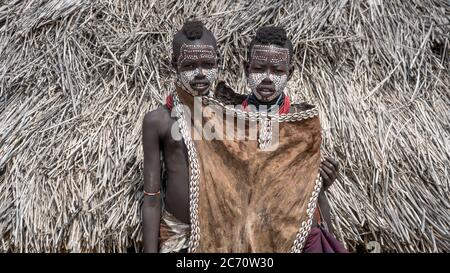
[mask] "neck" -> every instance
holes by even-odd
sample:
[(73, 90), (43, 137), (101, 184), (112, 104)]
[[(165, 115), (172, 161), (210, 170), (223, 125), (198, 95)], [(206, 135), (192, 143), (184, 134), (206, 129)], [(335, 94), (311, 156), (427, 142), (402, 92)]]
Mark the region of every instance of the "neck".
[[(290, 105), (291, 105), (289, 97), (283, 93), (281, 93), (279, 97), (277, 99), (267, 102), (262, 102), (258, 100), (257, 99), (253, 94), (251, 94), (242, 102), (242, 106), (245, 110), (248, 106), (253, 105), (253, 107), (256, 107), (256, 111), (267, 111), (271, 112), (275, 108), (273, 107), (279, 106), (279, 111), (278, 109), (279, 114), (286, 114), (290, 112)], [(260, 108), (261, 104), (262, 106), (263, 104), (266, 109), (265, 110)]]
[(259, 100), (252, 92), (248, 97), (248, 100), (249, 104), (257, 106), (264, 105), (269, 107), (272, 106), (278, 105), (280, 106), (283, 102), (285, 96), (286, 95), (282, 92), (279, 96), (270, 101), (263, 101)]

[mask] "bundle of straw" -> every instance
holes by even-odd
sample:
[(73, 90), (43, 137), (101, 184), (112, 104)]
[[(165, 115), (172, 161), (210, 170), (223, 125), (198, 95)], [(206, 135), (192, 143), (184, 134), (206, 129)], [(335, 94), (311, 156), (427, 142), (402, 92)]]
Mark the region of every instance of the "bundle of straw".
[(246, 91), (242, 61), (247, 57), (247, 47), (257, 28), (266, 25), (285, 26), (295, 47), (295, 75), (289, 84), (289, 92), (295, 101), (306, 101), (319, 105), (324, 135), (323, 154), (339, 159), (342, 174), (329, 191), (337, 237), (352, 251), (364, 251), (368, 242), (377, 241), (384, 252), (450, 252), (450, 202), (449, 198), (450, 134), (450, 82), (449, 63), (450, 4), (447, 0), (409, 1), (394, 0), (264, 1), (188, 1), (56, 0), (7, 0), (0, 3), (0, 250), (19, 252), (119, 252), (141, 248), (142, 157), (141, 127), (144, 114), (163, 103), (167, 94), (173, 90), (173, 72), (170, 64), (172, 36), (187, 19), (199, 18), (217, 35), (220, 55), (220, 77), (241, 93)]

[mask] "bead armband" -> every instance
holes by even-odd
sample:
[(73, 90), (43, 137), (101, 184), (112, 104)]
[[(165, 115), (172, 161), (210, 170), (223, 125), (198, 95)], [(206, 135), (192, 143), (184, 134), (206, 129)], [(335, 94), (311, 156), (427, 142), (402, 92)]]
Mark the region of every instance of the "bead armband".
[(144, 191), (144, 195), (149, 196), (155, 196), (160, 194), (160, 191), (154, 192), (146, 192), (144, 189), (143, 193)]

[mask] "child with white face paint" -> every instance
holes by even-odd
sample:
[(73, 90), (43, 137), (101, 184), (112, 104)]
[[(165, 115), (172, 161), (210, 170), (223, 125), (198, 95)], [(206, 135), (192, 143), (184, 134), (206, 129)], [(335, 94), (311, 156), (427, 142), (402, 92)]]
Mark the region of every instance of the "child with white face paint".
[[(145, 115), (143, 123), (144, 179), (144, 200), (142, 205), (144, 252), (187, 252), (190, 230), (189, 162), (186, 153), (187, 148), (183, 141), (172, 136), (172, 129), (175, 125), (178, 129), (177, 119), (172, 116), (173, 102), (173, 91), (166, 99), (166, 104)], [(214, 84), (217, 73), (217, 63), (216, 40), (212, 32), (204, 27), (200, 21), (191, 21), (184, 24), (181, 30), (174, 34), (172, 48), (172, 65), (176, 72), (176, 92), (193, 96), (207, 95)], [(161, 154), (167, 173), (165, 187), (161, 188)], [(165, 198), (160, 198), (162, 193)]]
[[(246, 111), (248, 106), (256, 106), (257, 111), (270, 111), (277, 105), (279, 114), (289, 114), (295, 105), (291, 108), (291, 103), (288, 95), (284, 94), (284, 90), (288, 82), (293, 75), (294, 67), (292, 64), (293, 46), (291, 42), (287, 37), (284, 29), (277, 27), (262, 27), (257, 32), (256, 36), (252, 41), (250, 45), (250, 50), (249, 59), (245, 66), (248, 85), (252, 92), (242, 101), (242, 106)], [(319, 195), (318, 204), (320, 208), (320, 214), (321, 222), (332, 231), (329, 203), (324, 193), (324, 191), (336, 180), (339, 168), (339, 164), (335, 159), (328, 157), (320, 165), (320, 173), (323, 179), (324, 186)], [(315, 216), (313, 222), (313, 227), (318, 225), (318, 220)], [(345, 252), (345, 250), (338, 245), (337, 250)], [(336, 245), (340, 244), (334, 239), (331, 243)], [(315, 251), (312, 246), (310, 251)], [(264, 108), (259, 106), (267, 106)]]

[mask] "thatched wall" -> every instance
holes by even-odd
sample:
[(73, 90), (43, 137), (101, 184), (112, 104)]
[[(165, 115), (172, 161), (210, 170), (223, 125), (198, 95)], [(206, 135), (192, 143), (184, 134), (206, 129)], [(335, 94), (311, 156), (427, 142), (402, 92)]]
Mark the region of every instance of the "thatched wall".
[(0, 1), (0, 235), (0, 251), (124, 251), (131, 246), (141, 247), (140, 202), (142, 198), (142, 167), (141, 122), (144, 114), (158, 106), (171, 89), (170, 50), (172, 35), (187, 18), (197, 17), (203, 20), (217, 35), (222, 56), (221, 78), (244, 93), (243, 71), (242, 61), (250, 38), (259, 26), (275, 23), (286, 27), (295, 45), (296, 74), (288, 92), (295, 98), (315, 103), (320, 107), (324, 137), (324, 153), (339, 158), (343, 175), (330, 190), (329, 197), (334, 211), (337, 236), (352, 250), (370, 241), (379, 241), (384, 251), (412, 252), (450, 251), (450, 161), (449, 29), (450, 5), (447, 0), (293, 1), (183, 1), (141, 1), (111, 0), (97, 1), (53, 0), (47, 1)]

